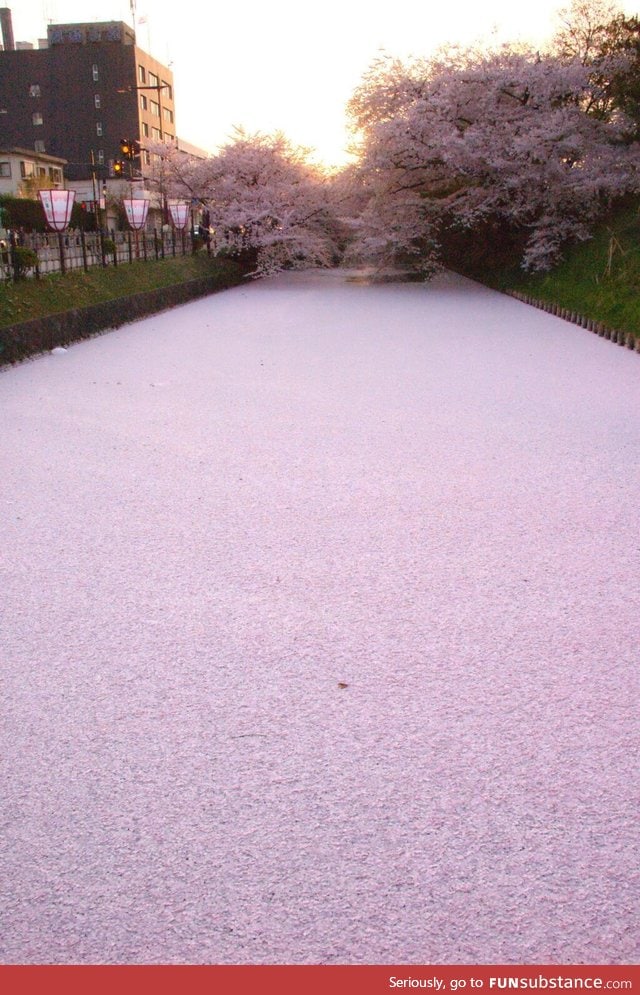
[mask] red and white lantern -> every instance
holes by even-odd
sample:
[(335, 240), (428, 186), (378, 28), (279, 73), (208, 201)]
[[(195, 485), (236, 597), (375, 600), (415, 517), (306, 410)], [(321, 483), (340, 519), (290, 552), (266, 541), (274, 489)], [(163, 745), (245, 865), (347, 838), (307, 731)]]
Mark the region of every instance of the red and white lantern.
[(75, 197), (75, 191), (70, 190), (51, 189), (37, 191), (44, 210), (48, 226), (59, 233), (65, 231), (69, 224)]
[(169, 210), (174, 227), (179, 230), (183, 230), (186, 228), (189, 218), (189, 205), (185, 203), (169, 204)]
[(135, 230), (139, 231), (143, 229), (146, 222), (149, 204), (148, 200), (140, 198), (123, 199), (124, 207), (129, 225)]

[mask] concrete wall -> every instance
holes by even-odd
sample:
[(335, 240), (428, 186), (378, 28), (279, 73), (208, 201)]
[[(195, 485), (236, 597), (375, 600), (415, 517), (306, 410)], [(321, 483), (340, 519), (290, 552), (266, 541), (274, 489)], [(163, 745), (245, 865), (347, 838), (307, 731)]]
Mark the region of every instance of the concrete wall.
[(0, 328), (0, 365), (10, 364), (34, 355), (120, 326), (157, 312), (238, 284), (242, 278), (232, 276), (222, 279), (218, 276), (199, 279), (83, 308), (58, 313), (39, 319)]

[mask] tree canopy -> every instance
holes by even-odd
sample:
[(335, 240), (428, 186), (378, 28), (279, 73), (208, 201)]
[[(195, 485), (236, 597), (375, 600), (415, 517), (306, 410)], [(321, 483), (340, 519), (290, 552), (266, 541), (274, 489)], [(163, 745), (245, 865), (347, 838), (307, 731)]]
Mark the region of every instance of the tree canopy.
[(173, 147), (155, 150), (162, 155), (164, 177), (172, 194), (194, 200), (206, 207), (219, 244), (232, 254), (252, 255), (255, 262), (255, 275), (264, 275), (281, 269), (313, 265), (331, 265), (336, 251), (334, 222), (329, 200), (326, 178), (309, 161), (307, 150), (295, 147), (282, 135), (247, 134), (239, 129), (234, 139), (216, 155), (206, 160), (195, 160), (184, 156)]
[(451, 50), (428, 62), (381, 59), (374, 64), (351, 101), (350, 110), (360, 149), (359, 185), (369, 193), (358, 235), (364, 251), (375, 250), (393, 260), (413, 253), (424, 265), (433, 266), (437, 259), (439, 240), (448, 229), (472, 231), (491, 219), (523, 234), (522, 266), (532, 270), (547, 269), (557, 261), (565, 242), (588, 238), (595, 220), (617, 198), (640, 189), (640, 159), (634, 120), (611, 82), (631, 69), (633, 59), (620, 47), (608, 52), (603, 32), (597, 56), (593, 47), (591, 60), (554, 51), (544, 54), (509, 45), (492, 52)]
[(428, 59), (377, 58), (348, 103), (358, 161), (333, 180), (311, 163), (308, 151), (293, 146), (284, 136), (238, 133), (218, 154), (205, 161), (190, 159), (171, 147), (158, 148), (161, 180), (174, 196), (187, 197), (206, 206), (218, 237), (231, 253), (253, 253), (256, 276), (293, 266), (330, 265), (350, 231), (348, 259), (408, 265), (426, 275), (437, 269), (453, 238), (460, 252), (481, 231), (516, 246), (524, 269), (543, 270), (555, 265), (567, 243), (588, 238), (596, 221), (617, 199), (640, 191), (640, 22), (623, 15), (609, 0), (575, 0), (562, 14), (548, 52), (509, 44), (492, 50), (447, 48)]

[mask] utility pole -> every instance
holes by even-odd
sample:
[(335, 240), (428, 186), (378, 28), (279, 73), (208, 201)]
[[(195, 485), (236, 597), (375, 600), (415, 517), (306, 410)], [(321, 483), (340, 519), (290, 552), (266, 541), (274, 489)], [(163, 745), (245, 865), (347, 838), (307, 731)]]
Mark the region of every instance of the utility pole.
[(94, 150), (90, 150), (90, 161), (91, 169), (92, 189), (96, 231), (100, 228), (99, 209), (97, 196), (96, 175), (96, 167)]
[[(99, 238), (102, 263), (103, 266), (107, 266), (104, 245), (104, 234), (100, 216), (100, 208), (99, 204), (97, 186), (96, 167), (94, 150), (91, 150), (90, 156), (92, 188), (96, 229)], [(106, 216), (106, 183), (103, 187), (103, 191), (105, 199), (105, 218)]]

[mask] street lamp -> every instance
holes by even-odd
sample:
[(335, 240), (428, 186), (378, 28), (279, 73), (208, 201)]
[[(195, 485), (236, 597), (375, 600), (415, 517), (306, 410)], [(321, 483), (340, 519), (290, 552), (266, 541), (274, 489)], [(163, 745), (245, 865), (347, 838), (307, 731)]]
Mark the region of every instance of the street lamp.
[(147, 217), (149, 201), (143, 198), (124, 198), (123, 203), (129, 225), (135, 230), (139, 231), (144, 228)]
[(179, 230), (183, 230), (186, 228), (189, 218), (189, 205), (185, 203), (169, 204), (169, 210), (173, 224)]
[(49, 189), (38, 191), (40, 200), (44, 210), (46, 221), (50, 228), (58, 233), (61, 273), (66, 273), (63, 239), (62, 234), (68, 228), (75, 198), (75, 191), (71, 190)]
[[(170, 90), (172, 86), (156, 77), (159, 81), (155, 84), (143, 85), (130, 85), (116, 89), (116, 93), (123, 94), (141, 91), (147, 91), (156, 90), (158, 97), (158, 130), (160, 142), (164, 142), (163, 117), (163, 111), (161, 94), (163, 90)], [(140, 156), (140, 175), (143, 175), (140, 141), (136, 140), (131, 142), (127, 139), (122, 139), (121, 144), (122, 153), (130, 162), (130, 177), (133, 181), (133, 160)], [(167, 210), (166, 195), (161, 188), (161, 202), (163, 221), (167, 216)], [(124, 163), (121, 163), (116, 175), (123, 176), (124, 172)], [(114, 171), (118, 162), (114, 163)], [(163, 243), (163, 256), (164, 254), (164, 241)]]
[[(135, 232), (136, 258), (139, 258), (139, 233), (145, 226), (147, 217), (149, 202), (143, 198), (123, 198), (123, 204), (129, 225)], [(146, 260), (146, 243), (143, 242), (144, 257)]]
[[(185, 253), (185, 232), (189, 219), (190, 209), (187, 203), (169, 204), (168, 209), (175, 229), (179, 230), (181, 234), (182, 249), (183, 257)], [(174, 240), (174, 255), (175, 253), (175, 238)]]
[(164, 83), (159, 80), (157, 84), (129, 86), (117, 89), (116, 92), (121, 94), (142, 91), (155, 90), (158, 95), (159, 121), (159, 127), (160, 141), (164, 141), (162, 121), (163, 109), (161, 99), (161, 90), (170, 90), (170, 84)]

